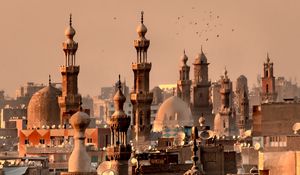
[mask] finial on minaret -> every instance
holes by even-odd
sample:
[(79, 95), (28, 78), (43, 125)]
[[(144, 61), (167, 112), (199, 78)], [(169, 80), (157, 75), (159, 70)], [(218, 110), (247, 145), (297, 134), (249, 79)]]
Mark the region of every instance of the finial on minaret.
[(122, 90), (121, 89), (121, 78), (119, 73), (119, 77), (118, 75), (119, 78), (118, 83), (118, 89)]
[(51, 75), (49, 73), (49, 80), (48, 78), (49, 84), (50, 86), (51, 84)]
[(144, 11), (141, 11), (141, 22), (143, 25), (143, 19)]
[(267, 63), (269, 63), (270, 62), (269, 53), (267, 51)]
[(227, 77), (227, 72), (228, 74), (227, 69), (225, 65), (224, 72), (225, 77)]
[(201, 46), (201, 53), (203, 53), (202, 44)]
[(70, 13), (69, 24), (71, 27), (72, 25), (72, 13)]
[(83, 111), (82, 104), (82, 98), (80, 98), (79, 103), (79, 111)]

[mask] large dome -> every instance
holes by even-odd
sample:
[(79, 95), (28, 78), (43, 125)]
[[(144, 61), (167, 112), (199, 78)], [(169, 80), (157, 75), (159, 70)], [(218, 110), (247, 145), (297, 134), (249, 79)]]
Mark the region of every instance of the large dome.
[(160, 132), (162, 131), (164, 127), (172, 125), (172, 124), (180, 126), (192, 126), (193, 122), (191, 111), (189, 107), (186, 102), (175, 96), (172, 96), (163, 102), (159, 109), (154, 122), (153, 127), (153, 131), (156, 132)]
[(33, 128), (42, 128), (43, 125), (47, 125), (50, 126), (55, 125), (59, 125), (60, 121), (60, 109), (58, 103), (57, 97), (61, 94), (61, 91), (51, 85), (45, 87), (34, 94), (30, 100), (28, 107), (28, 112), (27, 110), (28, 115), (27, 119), (28, 119), (27, 127), (28, 129)]

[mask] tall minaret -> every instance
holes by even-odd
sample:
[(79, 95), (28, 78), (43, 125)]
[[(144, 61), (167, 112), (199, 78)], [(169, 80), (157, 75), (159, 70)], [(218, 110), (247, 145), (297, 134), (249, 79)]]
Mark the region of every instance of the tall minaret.
[(273, 74), (273, 64), (274, 63), (270, 62), (269, 54), (267, 54), (267, 59), (265, 63), (264, 62), (263, 72), (264, 70), (264, 75), (262, 78), (262, 92), (261, 96), (262, 98), (262, 102), (272, 102), (276, 101), (277, 95), (276, 91), (275, 90), (275, 78)]
[(227, 74), (227, 71), (225, 67), (224, 75), (222, 76), (220, 81), (221, 85), (220, 91), (221, 97), (221, 107), (218, 114), (215, 116), (214, 121), (214, 130), (216, 134), (217, 135), (221, 136), (225, 135), (228, 136), (234, 132), (234, 127), (235, 129), (236, 122), (234, 118), (232, 118), (232, 110), (230, 102), (230, 95), (232, 91), (232, 84)]
[(107, 156), (110, 161), (113, 162), (113, 161), (118, 162), (116, 167), (115, 165), (114, 170), (114, 171), (118, 173), (120, 175), (128, 175), (128, 160), (130, 159), (131, 153), (131, 147), (128, 143), (127, 136), (127, 131), (130, 125), (130, 117), (128, 117), (125, 113), (123, 109), (123, 106), (126, 100), (126, 98), (122, 92), (122, 89), (120, 77), (119, 75), (118, 88), (118, 89), (113, 99), (114, 101), (115, 112), (112, 115), (108, 121), (109, 126), (110, 124), (111, 134), (111, 144), (112, 145), (107, 148)]
[(134, 45), (136, 49), (137, 53), (136, 63), (132, 63), (132, 69), (134, 73), (134, 88), (130, 96), (131, 102), (133, 106), (133, 120), (132, 133), (132, 137), (136, 143), (140, 144), (144, 144), (145, 142), (149, 140), (149, 137), (151, 129), (150, 117), (151, 113), (150, 107), (153, 99), (153, 94), (149, 90), (149, 73), (151, 69), (152, 64), (147, 61), (147, 51), (150, 44), (149, 40), (145, 38), (145, 36), (147, 29), (143, 22), (143, 12), (141, 12), (141, 23), (137, 28), (138, 38), (134, 41)]
[(177, 96), (187, 103), (189, 106), (190, 104), (190, 95), (191, 81), (189, 77), (190, 68), (191, 67), (186, 64), (188, 60), (188, 58), (184, 50), (183, 55), (180, 60), (179, 73), (179, 77), (180, 77), (178, 81), (177, 82)]
[(209, 90), (211, 86), (211, 83), (208, 78), (208, 66), (209, 64), (201, 46), (201, 53), (196, 55), (196, 57), (194, 63), (193, 62), (194, 68), (194, 79), (192, 87), (192, 110), (194, 118), (194, 125), (198, 124), (199, 117), (203, 114), (205, 115), (207, 120), (207, 124), (212, 127), (213, 120), (212, 117), (212, 106), (210, 102), (210, 95)]
[(58, 98), (61, 114), (61, 124), (66, 124), (70, 123), (68, 121), (72, 114), (76, 112), (80, 105), (81, 97), (81, 96), (78, 92), (78, 80), (79, 68), (80, 68), (76, 63), (76, 59), (75, 57), (78, 46), (78, 43), (73, 40), (73, 38), (76, 33), (75, 29), (72, 26), (72, 17), (70, 14), (70, 22), (68, 27), (66, 28), (65, 33), (66, 38), (67, 38), (65, 42), (63, 42), (63, 50), (65, 54), (65, 65), (62, 65), (60, 68), (62, 76), (62, 95)]

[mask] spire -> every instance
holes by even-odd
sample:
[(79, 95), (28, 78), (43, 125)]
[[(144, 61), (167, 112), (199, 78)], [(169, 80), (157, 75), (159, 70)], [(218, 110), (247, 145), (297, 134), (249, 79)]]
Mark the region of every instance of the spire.
[(69, 22), (69, 26), (65, 29), (65, 34), (66, 38), (67, 38), (65, 42), (63, 42), (63, 50), (65, 53), (65, 66), (75, 66), (75, 57), (78, 46), (78, 43), (73, 40), (74, 36), (75, 36), (76, 32), (72, 25), (72, 14), (70, 14)]
[(224, 75), (226, 78), (228, 73), (226, 67), (225, 65), (224, 71)]
[(269, 63), (270, 62), (269, 53), (267, 51), (267, 63)]
[(143, 19), (144, 11), (141, 11), (141, 22), (143, 25)]
[(49, 84), (50, 87), (51, 83), (51, 75), (49, 73), (49, 80), (48, 78)]
[(118, 87), (117, 91), (113, 99), (114, 99), (114, 101), (115, 111), (123, 111), (123, 106), (126, 100), (126, 98), (123, 94), (122, 91), (121, 78), (119, 73), (119, 79), (117, 83), (117, 87)]
[(192, 149), (193, 155), (191, 158), (193, 162), (193, 166), (189, 170), (184, 173), (184, 175), (202, 175), (203, 173), (199, 169), (197, 165), (197, 161), (200, 159), (197, 157), (198, 146), (197, 145), (197, 139), (199, 138), (198, 134), (198, 130), (197, 127), (193, 127), (192, 130), (193, 145)]
[(188, 58), (186, 54), (185, 49), (183, 50), (183, 54), (181, 58), (182, 66), (186, 65), (186, 64), (188, 60)]
[(119, 90), (121, 90), (121, 81), (120, 74), (119, 74), (118, 87)]
[(201, 46), (201, 53), (203, 53), (202, 44)]
[(136, 30), (138, 34), (138, 39), (134, 40), (134, 45), (137, 51), (137, 63), (143, 63), (147, 62), (147, 50), (150, 44), (150, 42), (149, 40), (145, 38), (145, 34), (147, 33), (147, 29), (145, 25), (144, 24), (144, 13), (142, 10), (141, 15), (141, 22), (138, 26)]
[(70, 13), (69, 24), (71, 27), (72, 25), (72, 13)]

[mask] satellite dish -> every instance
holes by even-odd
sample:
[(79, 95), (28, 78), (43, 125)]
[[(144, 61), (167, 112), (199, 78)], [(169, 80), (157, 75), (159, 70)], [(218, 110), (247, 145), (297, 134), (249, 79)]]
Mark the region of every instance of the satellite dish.
[(53, 124), (51, 128), (53, 129), (57, 126), (54, 125)]
[(45, 125), (42, 125), (42, 129), (45, 129), (46, 128)]
[(214, 135), (213, 131), (209, 130), (206, 131), (206, 130), (202, 131), (201, 131), (199, 135), (201, 139), (202, 139), (206, 140), (211, 138), (215, 136)]

